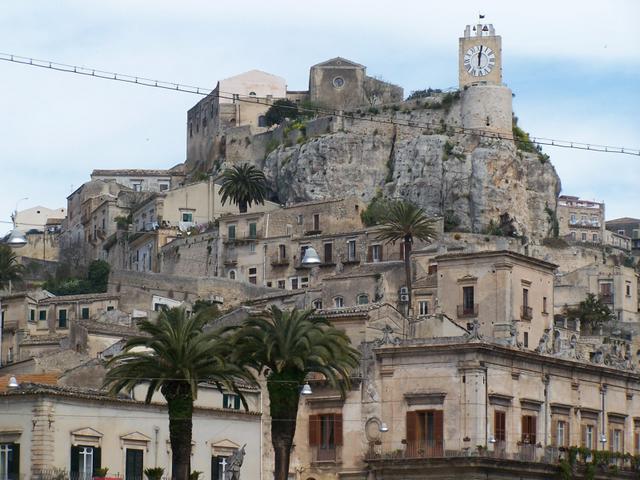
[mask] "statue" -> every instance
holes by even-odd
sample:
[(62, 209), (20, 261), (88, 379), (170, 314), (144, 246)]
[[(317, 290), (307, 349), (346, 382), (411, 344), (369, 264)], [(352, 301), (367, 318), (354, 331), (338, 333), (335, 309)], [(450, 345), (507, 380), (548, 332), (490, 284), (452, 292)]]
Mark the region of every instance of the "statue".
[(246, 443), (241, 449), (237, 449), (232, 455), (228, 457), (225, 470), (224, 471), (224, 480), (240, 480), (240, 471), (243, 461), (245, 455), (245, 451)]

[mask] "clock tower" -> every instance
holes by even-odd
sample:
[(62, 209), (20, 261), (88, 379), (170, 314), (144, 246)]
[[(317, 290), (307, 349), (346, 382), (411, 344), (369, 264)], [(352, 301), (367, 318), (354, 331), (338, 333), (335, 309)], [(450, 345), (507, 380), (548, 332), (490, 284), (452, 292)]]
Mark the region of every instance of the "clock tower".
[(492, 24), (479, 23), (473, 26), (467, 24), (463, 37), (459, 38), (459, 85), (461, 89), (469, 85), (479, 84), (502, 85), (502, 60), (501, 37), (496, 35)]
[(501, 37), (496, 35), (492, 24), (479, 23), (473, 26), (467, 25), (465, 29), (464, 36), (459, 39), (459, 87), (461, 91), (461, 114), (462, 126), (467, 129), (490, 135), (494, 134), (500, 138), (507, 139), (512, 139), (512, 91), (502, 83), (502, 58)]

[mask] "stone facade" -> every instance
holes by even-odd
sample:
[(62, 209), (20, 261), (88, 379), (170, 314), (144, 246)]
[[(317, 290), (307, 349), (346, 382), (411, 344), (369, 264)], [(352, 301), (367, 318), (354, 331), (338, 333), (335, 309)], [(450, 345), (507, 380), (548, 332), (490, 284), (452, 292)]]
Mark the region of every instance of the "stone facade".
[(556, 294), (555, 305), (555, 312), (563, 315), (565, 306), (574, 307), (586, 298), (588, 294), (593, 294), (599, 297), (611, 310), (617, 321), (625, 323), (640, 321), (639, 311), (640, 307), (638, 295), (639, 275), (633, 268), (607, 263), (598, 262), (557, 277), (555, 281), (555, 289)]
[(559, 224), (559, 232), (560, 236), (568, 240), (596, 244), (602, 244), (604, 240), (605, 220), (605, 204), (581, 199), (574, 196), (561, 195), (558, 199), (556, 214)]
[[(163, 467), (167, 476), (171, 477), (171, 453), (166, 408), (159, 397), (150, 405), (143, 404), (143, 389), (137, 389), (133, 399), (115, 398), (94, 390), (30, 383), (27, 376), (24, 383), (15, 390), (0, 392), (0, 406), (7, 421), (0, 426), (0, 438), (11, 447), (19, 446), (19, 466), (20, 478), (38, 478), (42, 475), (54, 475), (54, 469), (70, 472), (70, 466), (78, 466), (78, 456), (84, 453), (92, 454), (94, 468), (107, 467), (110, 475), (131, 478), (142, 478), (142, 469), (154, 467)], [(259, 395), (255, 390), (245, 392), (252, 410), (248, 411), (224, 408), (223, 395), (213, 388), (201, 387), (193, 416), (193, 448), (191, 468), (203, 472), (206, 478), (213, 478), (212, 464), (219, 468), (218, 462), (246, 444), (246, 454), (242, 467), (242, 477), (261, 478), (262, 454)], [(128, 458), (135, 455), (141, 462), (138, 471), (127, 471)], [(18, 381), (22, 384), (22, 377), (18, 375)], [(79, 474), (76, 469), (71, 475)]]
[(640, 219), (627, 217), (620, 218), (606, 221), (606, 229), (621, 235), (623, 235), (631, 239), (631, 247), (633, 255), (637, 257), (640, 256)]
[(92, 171), (91, 176), (91, 180), (114, 181), (119, 184), (127, 187), (134, 191), (139, 192), (145, 191), (154, 192), (159, 192), (171, 189), (181, 185), (184, 180), (183, 165), (179, 164), (170, 169), (116, 169), (112, 170), (98, 169)]
[[(502, 85), (502, 54), (501, 37), (496, 35), (492, 24), (477, 23), (479, 24), (466, 26), (463, 37), (459, 37), (459, 53), (458, 57), (459, 67), (459, 82), (460, 88), (471, 85), (482, 84)], [(481, 45), (484, 51), (469, 51), (475, 47), (478, 50)]]

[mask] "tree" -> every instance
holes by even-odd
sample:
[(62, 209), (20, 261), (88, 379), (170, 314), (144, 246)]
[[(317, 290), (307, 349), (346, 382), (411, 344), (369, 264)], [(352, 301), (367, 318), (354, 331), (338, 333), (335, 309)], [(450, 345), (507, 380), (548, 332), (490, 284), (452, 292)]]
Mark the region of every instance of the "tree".
[(579, 303), (577, 307), (572, 308), (565, 306), (565, 314), (568, 319), (575, 320), (580, 320), (581, 329), (588, 330), (591, 332), (597, 332), (606, 323), (613, 319), (613, 315), (610, 309), (602, 300), (590, 292), (585, 299)]
[(223, 178), (220, 192), (222, 196), (221, 199), (222, 206), (229, 200), (233, 203), (239, 206), (240, 213), (246, 213), (248, 207), (251, 207), (252, 203), (259, 204), (264, 204), (267, 191), (266, 180), (263, 172), (254, 166), (245, 163), (239, 166), (235, 166), (224, 171), (222, 176)]
[(0, 289), (3, 289), (11, 285), (12, 282), (21, 281), (24, 273), (24, 266), (18, 262), (18, 258), (17, 256), (10, 246), (4, 244), (0, 244)]
[(288, 476), (291, 450), (295, 433), (300, 390), (308, 373), (314, 372), (323, 375), (331, 386), (339, 388), (343, 396), (350, 384), (350, 375), (353, 369), (359, 365), (360, 352), (351, 346), (350, 340), (345, 333), (335, 328), (324, 318), (314, 316), (313, 310), (299, 310), (283, 311), (273, 306), (263, 314), (251, 317), (233, 334), (234, 361), (243, 363), (265, 377), (270, 401), (270, 414), (272, 418), (271, 437), (275, 455), (275, 480), (286, 480)]
[(110, 267), (109, 263), (103, 260), (95, 260), (90, 263), (88, 270), (88, 280), (92, 292), (103, 293), (107, 291), (109, 274), (110, 272)]
[(287, 118), (292, 120), (297, 119), (300, 113), (296, 104), (288, 99), (279, 99), (274, 102), (264, 115), (267, 126), (278, 125)]
[(221, 339), (217, 331), (203, 331), (204, 326), (210, 319), (204, 315), (193, 315), (188, 318), (183, 309), (176, 308), (161, 312), (156, 322), (144, 321), (139, 324), (140, 331), (147, 335), (130, 338), (126, 343), (122, 353), (110, 360), (107, 365), (108, 370), (104, 384), (113, 395), (123, 390), (131, 391), (136, 385), (147, 384), (146, 403), (150, 403), (154, 393), (160, 391), (167, 403), (172, 454), (172, 479), (185, 480), (189, 479), (192, 433), (192, 418), (194, 401), (197, 397), (199, 383), (205, 381), (216, 383), (219, 389), (225, 388), (235, 392), (240, 396), (246, 410), (248, 404), (235, 385), (235, 380), (243, 380), (253, 383), (253, 377), (242, 369), (228, 362), (230, 351), (229, 344)]
[(423, 209), (405, 200), (399, 200), (390, 205), (386, 216), (377, 235), (377, 239), (381, 240), (385, 240), (389, 243), (394, 243), (399, 240), (403, 242), (404, 246), (403, 252), (405, 267), (406, 285), (408, 293), (408, 303), (410, 311), (412, 305), (411, 282), (412, 277), (411, 272), (411, 262), (410, 255), (414, 238), (425, 242), (429, 242), (438, 236), (435, 229), (435, 221), (427, 217)]

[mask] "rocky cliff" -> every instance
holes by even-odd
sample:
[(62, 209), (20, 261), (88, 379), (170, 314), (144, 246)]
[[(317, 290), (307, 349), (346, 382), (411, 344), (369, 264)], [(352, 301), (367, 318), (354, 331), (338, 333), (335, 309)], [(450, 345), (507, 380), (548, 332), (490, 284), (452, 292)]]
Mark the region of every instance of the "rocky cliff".
[[(560, 190), (560, 180), (550, 162), (536, 152), (528, 153), (517, 147), (513, 140), (487, 137), (462, 130), (460, 100), (455, 99), (443, 107), (440, 99), (429, 99), (422, 101), (410, 102), (378, 112), (353, 112), (353, 118), (333, 118), (326, 126), (326, 133), (318, 134), (313, 122), (266, 155), (262, 167), (280, 201), (285, 202), (309, 200), (355, 194), (368, 201), (380, 192), (389, 197), (404, 197), (423, 207), (430, 215), (445, 215), (460, 222), (456, 229), (473, 232), (484, 232), (491, 221), (497, 222), (500, 214), (507, 212), (514, 219), (519, 233), (535, 239), (545, 236), (548, 228), (545, 205), (555, 209), (556, 198)], [(408, 126), (393, 125), (391, 121), (412, 124)]]

